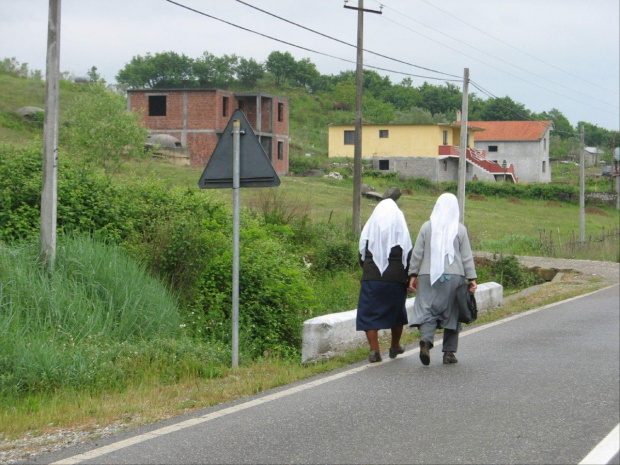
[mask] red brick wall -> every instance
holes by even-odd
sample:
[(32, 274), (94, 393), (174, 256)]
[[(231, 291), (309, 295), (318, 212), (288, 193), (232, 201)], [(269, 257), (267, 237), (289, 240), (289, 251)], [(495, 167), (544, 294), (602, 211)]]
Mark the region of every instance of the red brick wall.
[[(183, 129), (187, 130), (185, 143), (190, 152), (191, 167), (205, 167), (217, 143), (218, 136), (225, 128), (234, 110), (238, 108), (238, 102), (233, 93), (222, 90), (150, 90), (146, 91), (131, 91), (129, 95), (129, 108), (142, 114), (142, 123), (153, 131), (162, 131), (183, 141)], [(268, 154), (278, 174), (285, 174), (288, 170), (289, 142), (288, 130), (289, 104), (287, 98), (261, 98), (261, 114), (262, 132), (272, 133), (272, 153)], [(149, 95), (166, 95), (166, 116), (148, 116)], [(256, 97), (245, 98), (244, 114), (255, 131), (257, 114)], [(187, 95), (187, 111), (186, 128), (183, 127), (183, 108), (184, 94)], [(278, 160), (278, 140), (283, 142), (283, 160)], [(278, 121), (278, 102), (283, 104), (283, 121)], [(223, 116), (224, 96), (228, 97), (228, 112)]]

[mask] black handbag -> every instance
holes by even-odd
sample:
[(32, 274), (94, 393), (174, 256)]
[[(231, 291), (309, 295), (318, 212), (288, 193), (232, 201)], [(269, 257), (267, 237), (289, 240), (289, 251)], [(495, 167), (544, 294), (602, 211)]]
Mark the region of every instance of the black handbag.
[(474, 294), (470, 292), (471, 283), (465, 283), (457, 287), (455, 297), (458, 310), (458, 321), (467, 324), (473, 323), (477, 318), (477, 303)]

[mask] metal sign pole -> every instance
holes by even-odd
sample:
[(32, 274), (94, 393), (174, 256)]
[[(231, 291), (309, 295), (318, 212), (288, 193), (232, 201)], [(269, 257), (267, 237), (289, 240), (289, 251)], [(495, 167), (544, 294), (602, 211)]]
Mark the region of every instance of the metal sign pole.
[(239, 334), (239, 247), (240, 225), (240, 120), (236, 119), (233, 122), (233, 275), (232, 298), (232, 367), (237, 369), (238, 365), (239, 352), (238, 348), (239, 344), (238, 338)]

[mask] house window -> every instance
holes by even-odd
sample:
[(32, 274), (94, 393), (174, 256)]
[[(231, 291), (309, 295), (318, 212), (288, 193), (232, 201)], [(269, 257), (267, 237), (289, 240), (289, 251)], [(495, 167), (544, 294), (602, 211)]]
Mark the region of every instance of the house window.
[(245, 101), (243, 100), (239, 100), (238, 103), (238, 109), (242, 110), (243, 112), (245, 105)]
[(379, 170), (389, 170), (389, 160), (379, 160)]
[(149, 97), (149, 116), (166, 116), (166, 95), (153, 95)]
[(547, 148), (546, 138), (544, 138), (543, 141), (543, 147), (545, 151)]
[(466, 145), (469, 149), (470, 145), (470, 134), (467, 134), (466, 143)]
[(389, 130), (379, 130), (379, 138), (389, 138)]
[(229, 99), (227, 96), (223, 96), (222, 103), (222, 116), (225, 117), (228, 115), (228, 103)]
[(447, 130), (443, 130), (443, 145), (447, 145), (448, 143), (448, 132)]
[(542, 161), (542, 173), (546, 173), (546, 161)]
[(278, 141), (277, 150), (277, 156), (278, 160), (283, 160), (284, 144), (282, 141)]
[(345, 130), (344, 133), (344, 144), (347, 145), (354, 145), (355, 131), (347, 130)]
[(488, 146), (488, 151), (491, 152), (498, 152), (498, 146)]
[(284, 121), (284, 104), (282, 103), (278, 103), (278, 121), (280, 122)]
[(447, 160), (443, 160), (443, 170), (446, 171), (447, 171)]

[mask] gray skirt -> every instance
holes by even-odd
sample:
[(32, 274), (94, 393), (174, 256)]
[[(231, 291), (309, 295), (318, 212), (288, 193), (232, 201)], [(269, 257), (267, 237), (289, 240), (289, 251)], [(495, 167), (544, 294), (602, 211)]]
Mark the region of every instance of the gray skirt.
[(413, 327), (418, 327), (423, 324), (430, 322), (436, 322), (437, 328), (441, 328), (460, 331), (462, 325), (458, 321), (458, 309), (455, 301), (456, 289), (459, 285), (465, 283), (465, 278), (461, 275), (442, 275), (443, 281), (437, 280), (432, 287), (430, 281), (430, 275), (425, 274), (418, 277), (418, 281), (417, 292), (415, 297), (413, 313), (409, 324)]

